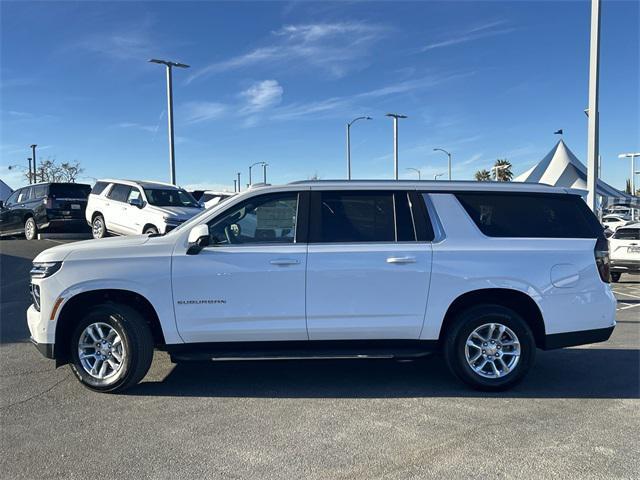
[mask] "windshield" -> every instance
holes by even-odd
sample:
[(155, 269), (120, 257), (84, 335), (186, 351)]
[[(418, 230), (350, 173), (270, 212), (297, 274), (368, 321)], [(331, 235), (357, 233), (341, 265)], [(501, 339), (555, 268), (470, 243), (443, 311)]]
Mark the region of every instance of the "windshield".
[(152, 188), (154, 189), (145, 188), (144, 191), (148, 201), (151, 205), (163, 207), (189, 207), (198, 208), (200, 205), (189, 193), (181, 189), (160, 189)]

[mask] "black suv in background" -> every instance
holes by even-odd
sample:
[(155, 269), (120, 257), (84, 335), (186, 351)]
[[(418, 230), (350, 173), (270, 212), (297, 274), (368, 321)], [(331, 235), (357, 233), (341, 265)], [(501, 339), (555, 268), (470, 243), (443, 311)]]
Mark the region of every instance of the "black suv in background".
[(74, 183), (42, 183), (19, 188), (4, 202), (0, 202), (0, 235), (13, 235), (23, 233), (28, 240), (35, 239), (39, 231), (78, 232), (88, 231), (85, 218), (85, 212), (88, 196), (91, 190), (90, 185)]

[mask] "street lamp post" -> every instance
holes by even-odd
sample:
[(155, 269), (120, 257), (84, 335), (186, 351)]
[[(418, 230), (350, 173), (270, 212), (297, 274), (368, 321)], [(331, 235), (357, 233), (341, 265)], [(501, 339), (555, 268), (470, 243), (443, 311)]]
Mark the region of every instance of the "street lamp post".
[(640, 157), (640, 152), (635, 152), (631, 153), (625, 153), (618, 155), (618, 158), (631, 158), (631, 181), (630, 179), (631, 187), (631, 194), (635, 196), (635, 173), (636, 175), (635, 168), (635, 157)]
[(233, 180), (234, 184), (234, 193), (237, 192), (237, 180), (235, 179)]
[(418, 175), (418, 180), (421, 180), (421, 171), (419, 169), (411, 167), (407, 167), (406, 170), (415, 171)]
[(241, 190), (241, 172), (237, 172), (237, 182), (238, 190), (237, 188), (238, 194)]
[(256, 162), (249, 166), (249, 186), (253, 185), (252, 184), (252, 168), (257, 165), (262, 165), (266, 162), (258, 161), (260, 162)]
[[(36, 150), (37, 144), (33, 144), (29, 146), (32, 150), (33, 171), (34, 179), (34, 183), (38, 182), (37, 181), (37, 176), (36, 172), (37, 172), (36, 154)], [(44, 181), (44, 173), (43, 171), (41, 181), (45, 182)]]
[(28, 168), (29, 182), (30, 186), (33, 182), (32, 163), (32, 159), (30, 156), (28, 159), (27, 157), (28, 163)]
[(393, 118), (394, 126), (394, 178), (398, 181), (398, 120), (407, 118), (407, 116), (400, 114), (389, 113), (385, 116)]
[(351, 150), (350, 131), (351, 127), (356, 121), (361, 120), (371, 120), (372, 118), (368, 116), (361, 116), (354, 119), (346, 125), (347, 143), (347, 162), (348, 176), (348, 180), (351, 180)]
[(169, 143), (170, 163), (170, 180), (173, 185), (176, 185), (175, 158), (174, 137), (173, 103), (172, 94), (172, 67), (185, 68), (189, 68), (189, 65), (165, 60), (155, 59), (150, 59), (148, 62), (166, 65), (167, 91), (168, 115)]
[(439, 173), (434, 175), (434, 180), (437, 181), (439, 177), (443, 176), (445, 174), (443, 173)]
[(448, 156), (448, 179), (452, 181), (452, 157), (451, 153), (441, 148), (435, 148), (432, 150), (436, 151), (440, 151), (444, 153)]
[(267, 167), (269, 164), (265, 162), (264, 161), (262, 166), (263, 168), (263, 183), (266, 184), (267, 182)]

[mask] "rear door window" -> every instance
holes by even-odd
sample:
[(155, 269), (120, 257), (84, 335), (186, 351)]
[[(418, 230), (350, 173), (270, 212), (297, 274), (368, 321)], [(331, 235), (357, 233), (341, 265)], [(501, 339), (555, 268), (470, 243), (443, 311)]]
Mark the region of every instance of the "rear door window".
[(109, 193), (108, 198), (112, 200), (122, 202), (126, 202), (131, 189), (131, 187), (127, 185), (118, 184), (114, 184), (114, 185)]
[(492, 237), (566, 238), (597, 238), (603, 235), (603, 229), (595, 216), (579, 196), (566, 194), (493, 193), (469, 192), (455, 194), (458, 200), (483, 234)]

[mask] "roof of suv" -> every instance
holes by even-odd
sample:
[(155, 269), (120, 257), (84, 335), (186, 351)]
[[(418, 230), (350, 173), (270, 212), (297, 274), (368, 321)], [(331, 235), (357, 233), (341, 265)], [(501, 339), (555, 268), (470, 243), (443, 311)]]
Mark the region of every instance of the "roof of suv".
[(330, 188), (368, 189), (375, 188), (392, 188), (397, 187), (415, 189), (424, 189), (432, 191), (471, 191), (494, 192), (517, 192), (540, 193), (562, 193), (583, 194), (582, 190), (550, 186), (546, 184), (518, 182), (500, 182), (492, 181), (488, 182), (468, 181), (425, 181), (403, 180), (309, 180), (293, 182), (288, 185)]
[(125, 185), (142, 187), (151, 189), (156, 188), (164, 188), (177, 189), (181, 188), (181, 187), (168, 183), (140, 180), (113, 179), (112, 179), (99, 179), (98, 182), (111, 183), (117, 183)]

